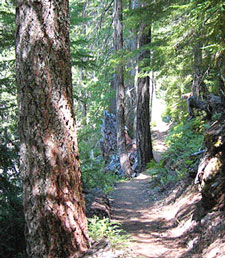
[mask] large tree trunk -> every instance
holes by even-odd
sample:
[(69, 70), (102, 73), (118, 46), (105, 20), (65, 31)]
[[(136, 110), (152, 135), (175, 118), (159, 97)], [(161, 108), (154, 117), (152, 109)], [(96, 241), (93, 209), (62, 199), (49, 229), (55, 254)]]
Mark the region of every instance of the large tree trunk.
[(81, 180), (79, 155), (77, 145), (75, 122), (73, 110), (69, 34), (68, 0), (52, 1), (48, 0), (32, 1), (24, 1), (17, 7), (16, 20), (17, 27), (16, 42), (17, 74), (18, 93), (20, 146), (20, 168), (23, 179), (24, 210), (27, 228), (26, 233), (28, 258), (47, 258), (77, 257), (87, 249), (88, 239), (87, 220), (85, 214), (85, 205), (81, 189)]
[[(117, 145), (120, 158), (120, 162), (123, 173), (127, 176), (130, 177), (132, 173), (132, 171), (128, 155), (126, 148), (125, 129), (125, 91), (124, 84), (123, 69), (123, 65), (118, 63), (116, 71), (116, 77), (115, 81), (116, 85), (116, 105), (117, 105), (116, 109), (117, 131)], [(123, 50), (123, 37), (122, 14), (122, 0), (115, 0), (115, 7), (114, 12), (115, 10), (114, 19), (114, 44), (116, 52), (118, 53)]]
[[(150, 85), (150, 81), (149, 74), (137, 78), (137, 98), (136, 121), (136, 138), (138, 158), (138, 162), (139, 172), (142, 172), (145, 168), (147, 163), (153, 159), (153, 155), (151, 135), (150, 126), (150, 91), (149, 93)], [(139, 30), (138, 44), (137, 48), (141, 50), (138, 60), (139, 63), (138, 72), (145, 72), (145, 68), (150, 65), (150, 51), (148, 50), (141, 49), (142, 47), (151, 42), (151, 30), (146, 25), (142, 24)], [(146, 32), (146, 27), (148, 31)], [(142, 63), (142, 66), (139, 64)]]

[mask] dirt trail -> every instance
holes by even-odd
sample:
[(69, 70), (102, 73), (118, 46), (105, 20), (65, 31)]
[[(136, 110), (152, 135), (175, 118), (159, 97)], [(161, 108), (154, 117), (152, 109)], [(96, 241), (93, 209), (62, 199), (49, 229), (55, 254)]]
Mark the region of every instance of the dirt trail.
[(170, 124), (166, 123), (165, 124), (162, 120), (154, 129), (152, 132), (153, 138), (153, 143), (154, 155), (154, 159), (158, 162), (160, 161), (162, 154), (167, 148), (165, 143), (165, 139), (168, 133), (169, 127), (170, 129)]
[[(184, 253), (188, 253), (188, 243), (186, 243), (181, 239), (181, 235), (184, 234), (185, 229), (178, 223), (177, 216), (182, 210), (184, 206), (188, 205), (192, 208), (195, 203), (199, 201), (200, 196), (192, 194), (188, 195), (175, 203), (173, 199), (176, 195), (176, 199), (180, 195), (179, 192), (182, 189), (171, 191), (169, 197), (165, 197), (165, 193), (161, 192), (154, 187), (150, 175), (143, 173), (130, 181), (122, 183), (118, 183), (115, 190), (111, 195), (112, 205), (112, 217), (114, 221), (121, 223), (123, 228), (131, 235), (132, 243), (130, 253), (125, 257), (145, 258), (143, 257), (154, 258), (174, 258), (183, 257)], [(166, 134), (166, 128), (164, 127), (165, 130), (155, 130), (155, 137), (157, 137), (154, 143), (155, 155), (156, 160), (159, 161), (161, 153), (165, 150), (165, 146), (163, 142)], [(187, 219), (189, 219), (187, 214), (186, 213)]]
[(153, 201), (159, 198), (154, 191), (150, 189), (150, 176), (143, 173), (133, 180), (128, 182), (118, 184), (115, 191), (112, 196), (113, 200), (113, 220), (121, 223), (123, 228), (131, 235), (131, 239), (134, 240), (128, 257), (168, 258), (172, 258), (178, 257), (186, 251), (186, 248), (182, 247), (179, 242), (174, 239), (171, 234), (171, 229), (176, 226), (176, 222), (174, 219), (174, 211), (169, 208), (171, 207), (162, 206), (162, 203)]

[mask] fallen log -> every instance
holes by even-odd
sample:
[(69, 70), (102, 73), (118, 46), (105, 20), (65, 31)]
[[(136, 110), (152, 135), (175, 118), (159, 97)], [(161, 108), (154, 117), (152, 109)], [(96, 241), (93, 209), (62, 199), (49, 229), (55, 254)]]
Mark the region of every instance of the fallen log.
[(224, 110), (224, 105), (220, 96), (217, 96), (213, 94), (210, 94), (206, 100), (203, 100), (195, 96), (194, 97), (192, 93), (182, 94), (182, 99), (186, 99), (187, 101), (188, 111), (190, 119), (194, 118), (195, 117), (195, 113), (194, 110), (198, 110), (203, 111), (206, 113), (207, 117), (207, 119), (211, 119), (213, 114), (223, 112)]

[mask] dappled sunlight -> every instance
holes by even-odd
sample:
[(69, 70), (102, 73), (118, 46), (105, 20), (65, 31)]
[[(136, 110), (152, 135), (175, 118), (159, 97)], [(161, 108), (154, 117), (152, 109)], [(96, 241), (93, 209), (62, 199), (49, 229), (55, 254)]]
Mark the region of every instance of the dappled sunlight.
[(156, 162), (160, 162), (161, 158), (162, 158), (162, 154), (167, 150), (167, 147), (165, 143), (165, 139), (168, 131), (171, 125), (167, 123), (166, 123), (161, 120), (162, 121), (159, 121), (156, 127), (152, 130), (153, 148), (153, 152), (154, 158)]
[(165, 103), (163, 103), (163, 101), (157, 98), (155, 94), (153, 96), (152, 113), (152, 121), (157, 124), (156, 125), (157, 130), (163, 131), (164, 129), (164, 124), (165, 124), (162, 120), (162, 116), (164, 112), (166, 107)]
[[(171, 217), (175, 217), (177, 219), (178, 225), (177, 227), (172, 230), (171, 229), (170, 236), (176, 237), (180, 237), (188, 231), (197, 222), (193, 222), (193, 215), (194, 211), (196, 208), (196, 204), (200, 201), (201, 197), (200, 193), (196, 193), (190, 192), (188, 195), (184, 196), (177, 201), (176, 204), (172, 205), (171, 210), (174, 209), (174, 212), (171, 212)], [(181, 223), (180, 221), (182, 217), (183, 221)]]
[(137, 256), (134, 257), (170, 258), (182, 258), (190, 249), (192, 242), (183, 240), (187, 238), (187, 232), (196, 226), (196, 222), (192, 220), (195, 208), (201, 197), (200, 194), (195, 192), (192, 187), (187, 184), (170, 192), (170, 195), (166, 197), (162, 195), (158, 197), (158, 201), (152, 201), (151, 195), (155, 194), (155, 190), (150, 188), (151, 177), (145, 173), (142, 173), (136, 178), (130, 181), (123, 183), (119, 183), (116, 188), (116, 192), (112, 193), (112, 205), (113, 221), (120, 222), (123, 229), (125, 229), (132, 238), (131, 252)]
[(145, 180), (149, 178), (149, 176), (143, 173), (140, 173), (136, 178), (136, 180)]

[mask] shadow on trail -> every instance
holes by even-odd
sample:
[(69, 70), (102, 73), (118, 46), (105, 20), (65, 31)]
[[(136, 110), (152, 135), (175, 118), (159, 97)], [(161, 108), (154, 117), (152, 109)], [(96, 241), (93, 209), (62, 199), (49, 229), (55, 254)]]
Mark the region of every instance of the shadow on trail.
[[(130, 257), (167, 258), (178, 258), (199, 257), (193, 256), (195, 244), (191, 242), (190, 237), (195, 239), (197, 235), (201, 233), (197, 222), (191, 222), (190, 217), (196, 212), (196, 208), (199, 201), (199, 197), (190, 191), (190, 194), (187, 194), (188, 188), (192, 188), (192, 179), (187, 179), (180, 182), (166, 192), (163, 190), (151, 188), (151, 177), (145, 173), (132, 180), (124, 183), (117, 184), (115, 191), (111, 194), (112, 206), (112, 219), (117, 222), (120, 222), (122, 227), (131, 237), (136, 242), (132, 243), (134, 256)], [(186, 229), (179, 226), (182, 220), (190, 220), (190, 227)]]

